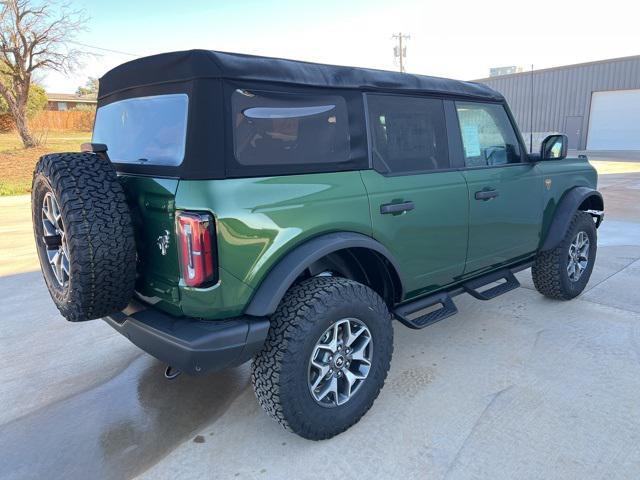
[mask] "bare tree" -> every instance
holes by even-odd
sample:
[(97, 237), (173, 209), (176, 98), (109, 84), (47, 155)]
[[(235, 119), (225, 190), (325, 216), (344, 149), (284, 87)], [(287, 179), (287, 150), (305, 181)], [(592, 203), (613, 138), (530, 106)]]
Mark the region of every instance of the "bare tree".
[(72, 10), (68, 4), (59, 4), (49, 0), (42, 3), (31, 0), (7, 0), (1, 2), (0, 25), (0, 74), (5, 81), (0, 81), (0, 94), (7, 103), (25, 148), (35, 147), (36, 142), (29, 129), (27, 122), (27, 101), (34, 71), (49, 70), (67, 73), (77, 64), (82, 52), (70, 46), (76, 33), (84, 28), (86, 20), (82, 11)]

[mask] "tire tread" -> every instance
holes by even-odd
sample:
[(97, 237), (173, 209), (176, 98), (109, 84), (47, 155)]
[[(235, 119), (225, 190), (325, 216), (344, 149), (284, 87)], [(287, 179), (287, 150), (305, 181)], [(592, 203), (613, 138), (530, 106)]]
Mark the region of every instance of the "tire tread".
[[(89, 153), (57, 153), (42, 156), (35, 167), (32, 193), (34, 222), (39, 221), (39, 207), (35, 205), (36, 189), (43, 180), (48, 183), (59, 203), (66, 232), (71, 273), (70, 289), (63, 296), (54, 286), (48, 285), (52, 297), (62, 315), (70, 321), (83, 321), (102, 317), (126, 307), (133, 295), (136, 273), (136, 253), (133, 227), (130, 213), (123, 190), (113, 166), (105, 157)], [(49, 265), (41, 265), (44, 270)]]
[[(568, 300), (581, 293), (567, 289), (563, 281), (562, 275), (566, 275), (566, 269), (564, 266), (564, 257), (568, 246), (567, 242), (571, 240), (577, 227), (582, 223), (589, 222), (593, 225), (592, 217), (587, 213), (579, 210), (572, 219), (565, 236), (558, 246), (550, 250), (539, 252), (536, 257), (532, 270), (532, 277), (535, 288), (540, 293), (549, 298), (561, 300)], [(591, 254), (590, 262), (595, 261), (596, 245), (593, 245)], [(591, 270), (588, 271), (587, 276), (587, 281)], [(595, 232), (595, 225), (593, 229)]]
[(346, 430), (358, 421), (372, 406), (384, 383), (390, 365), (389, 361), (381, 368), (374, 371), (375, 380), (379, 386), (359, 415), (355, 415), (342, 425), (327, 425), (322, 429), (313, 428), (296, 415), (288, 414), (287, 399), (280, 395), (287, 382), (292, 382), (293, 378), (287, 376), (284, 371), (290, 371), (288, 367), (304, 358), (301, 340), (311, 333), (315, 317), (339, 303), (350, 303), (356, 298), (365, 301), (374, 310), (383, 314), (389, 322), (390, 339), (384, 342), (389, 360), (393, 351), (393, 331), (390, 324), (391, 318), (386, 305), (380, 296), (368, 287), (348, 279), (336, 277), (314, 277), (293, 286), (285, 296), (271, 319), (271, 327), (262, 351), (252, 360), (251, 377), (255, 393), (262, 408), (284, 428), (306, 438), (317, 440), (329, 438)]

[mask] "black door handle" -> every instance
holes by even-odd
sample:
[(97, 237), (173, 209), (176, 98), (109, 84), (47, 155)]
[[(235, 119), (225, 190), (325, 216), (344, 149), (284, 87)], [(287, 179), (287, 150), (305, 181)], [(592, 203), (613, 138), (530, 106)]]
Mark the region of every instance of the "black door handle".
[(499, 196), (499, 192), (495, 190), (491, 189), (484, 189), (475, 193), (475, 198), (476, 200), (480, 200), (487, 201), (491, 199)]
[(403, 212), (412, 210), (416, 207), (412, 201), (405, 201), (407, 202), (396, 203), (392, 203), (380, 205), (380, 214), (392, 214), (403, 213)]

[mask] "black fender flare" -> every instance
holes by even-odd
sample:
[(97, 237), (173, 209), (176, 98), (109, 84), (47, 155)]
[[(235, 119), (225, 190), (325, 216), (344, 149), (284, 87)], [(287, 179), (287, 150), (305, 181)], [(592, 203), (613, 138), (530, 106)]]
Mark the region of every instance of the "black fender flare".
[[(554, 216), (543, 242), (539, 250), (542, 251), (547, 251), (556, 247), (564, 237), (571, 221), (576, 212), (584, 201), (591, 197), (595, 197), (603, 209), (604, 204), (601, 193), (594, 189), (587, 187), (574, 187), (564, 194), (555, 210)], [(598, 227), (601, 220), (601, 216), (597, 223)]]
[[(273, 314), (286, 292), (304, 270), (317, 260), (331, 253), (348, 248), (363, 248), (373, 250), (385, 258), (393, 267), (401, 282), (399, 265), (387, 248), (371, 237), (356, 232), (337, 232), (325, 234), (306, 241), (289, 252), (269, 271), (256, 290), (244, 313), (253, 316), (267, 316)], [(401, 297), (404, 292), (400, 292)]]

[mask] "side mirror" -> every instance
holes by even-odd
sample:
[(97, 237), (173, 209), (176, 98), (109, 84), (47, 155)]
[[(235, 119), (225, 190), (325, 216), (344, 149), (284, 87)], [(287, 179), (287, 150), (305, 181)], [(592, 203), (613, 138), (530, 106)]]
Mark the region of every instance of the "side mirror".
[(568, 137), (563, 134), (556, 134), (554, 135), (550, 135), (545, 138), (541, 145), (540, 156), (540, 160), (560, 160), (566, 158), (568, 147)]

